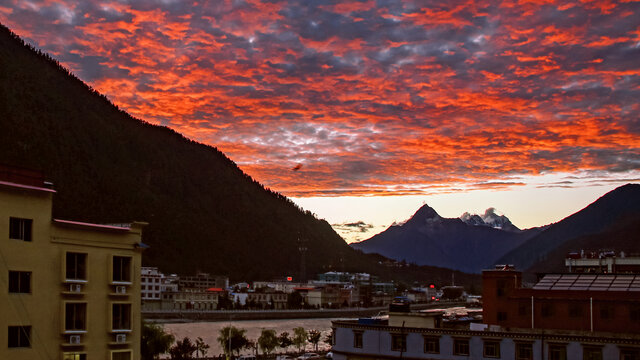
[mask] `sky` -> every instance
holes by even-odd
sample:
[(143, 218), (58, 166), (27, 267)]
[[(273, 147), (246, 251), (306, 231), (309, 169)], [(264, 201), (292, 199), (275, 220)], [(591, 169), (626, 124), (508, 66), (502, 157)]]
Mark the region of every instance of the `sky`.
[(425, 203), (445, 217), (456, 217), (467, 211), (477, 214), (492, 206), (522, 228), (543, 225), (563, 219), (621, 184), (640, 180), (640, 1), (450, 1), (216, 0), (212, 1), (150, 0), (130, 1), (0, 0), (0, 22), (30, 43), (50, 54), (81, 79), (138, 119), (170, 127), (192, 139), (219, 148), (252, 177), (330, 222), (347, 241), (364, 240), (396, 221), (404, 221)]

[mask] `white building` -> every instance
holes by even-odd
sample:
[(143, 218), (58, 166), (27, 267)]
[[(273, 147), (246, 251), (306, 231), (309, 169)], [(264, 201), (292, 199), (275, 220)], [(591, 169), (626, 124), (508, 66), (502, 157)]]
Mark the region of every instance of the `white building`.
[(393, 321), (394, 314), (390, 314), (390, 322), (369, 319), (333, 321), (333, 360), (418, 359), (430, 360), (441, 359), (469, 359), (486, 360), (490, 359), (547, 360), (619, 359), (624, 360), (640, 359), (640, 337), (620, 334), (518, 329), (505, 330), (498, 328), (477, 331), (464, 329), (439, 328), (437, 319), (431, 319), (424, 315), (419, 315), (414, 319), (407, 319), (413, 315), (404, 314), (401, 320)]
[(160, 301), (162, 288), (161, 288), (164, 275), (159, 271), (157, 267), (141, 267), (141, 297), (143, 301)]

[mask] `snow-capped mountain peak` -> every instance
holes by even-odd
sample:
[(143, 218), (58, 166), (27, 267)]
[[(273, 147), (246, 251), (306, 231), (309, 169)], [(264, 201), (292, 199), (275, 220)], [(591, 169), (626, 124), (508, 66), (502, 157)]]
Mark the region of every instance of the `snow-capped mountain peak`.
[(513, 225), (509, 219), (504, 215), (500, 215), (496, 213), (496, 208), (491, 207), (486, 209), (484, 214), (480, 215), (476, 214), (471, 214), (468, 212), (466, 212), (460, 216), (460, 220), (469, 225), (476, 226), (485, 226), (503, 230), (507, 231), (518, 232), (521, 230), (514, 225)]

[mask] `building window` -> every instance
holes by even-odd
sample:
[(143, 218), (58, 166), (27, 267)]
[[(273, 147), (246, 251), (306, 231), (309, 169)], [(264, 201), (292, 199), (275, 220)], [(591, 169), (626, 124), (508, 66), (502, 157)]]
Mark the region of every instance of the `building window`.
[(569, 304), (568, 307), (568, 311), (569, 317), (574, 318), (581, 318), (583, 315), (583, 309), (581, 305), (579, 304)]
[(31, 272), (15, 271), (9, 271), (9, 293), (31, 293)]
[(541, 311), (542, 318), (543, 317), (549, 317), (553, 316), (554, 312), (553, 305), (549, 303), (545, 303), (547, 304), (542, 304)]
[(113, 256), (113, 282), (131, 282), (131, 264), (132, 258), (130, 257), (117, 256)]
[(602, 354), (602, 348), (600, 347), (586, 346), (583, 349), (583, 360), (601, 360), (603, 359)]
[(86, 326), (86, 315), (87, 303), (65, 303), (65, 331), (85, 331), (87, 327)]
[(131, 330), (131, 304), (115, 303), (117, 304), (112, 304), (112, 330)]
[(521, 303), (518, 307), (518, 315), (521, 316), (526, 316), (530, 315), (530, 305)]
[(31, 347), (30, 343), (31, 331), (31, 326), (8, 326), (8, 347), (10, 348), (27, 347)]
[(614, 308), (610, 305), (601, 305), (600, 308), (600, 318), (603, 319), (612, 319), (613, 317), (614, 312)]
[(566, 345), (556, 344), (550, 344), (548, 350), (548, 360), (565, 360), (567, 359), (566, 352)]
[(484, 349), (483, 351), (484, 357), (493, 358), (499, 358), (500, 356), (500, 343), (499, 341), (489, 340), (485, 340), (484, 343)]
[(629, 306), (629, 319), (632, 321), (640, 321), (640, 306), (635, 304)]
[(507, 320), (507, 313), (505, 312), (497, 312), (497, 321), (499, 322), (503, 322)]
[(65, 278), (69, 280), (86, 280), (86, 264), (87, 254), (81, 253), (66, 252), (66, 258), (65, 265), (66, 271)]
[(497, 284), (496, 291), (496, 295), (497, 297), (501, 297), (505, 295), (506, 281), (507, 280), (501, 279), (497, 281), (496, 286)]
[(532, 360), (533, 358), (533, 347), (531, 343), (516, 343), (516, 360)]
[(362, 348), (363, 346), (363, 333), (359, 331), (354, 331), (353, 334), (353, 344), (354, 348)]
[(11, 239), (26, 241), (32, 241), (32, 219), (27, 219), (10, 217), (9, 236), (10, 240)]
[(65, 360), (85, 360), (87, 359), (87, 355), (84, 353), (64, 353), (62, 359)]
[(132, 352), (130, 351), (117, 351), (119, 352), (113, 351), (115, 352), (111, 352), (111, 360), (131, 360), (132, 358)]
[(621, 349), (620, 350), (620, 360), (640, 360), (640, 350), (638, 349), (634, 349), (630, 348), (624, 349), (625, 348)]
[(402, 334), (391, 334), (392, 338), (391, 350), (394, 351), (402, 351), (402, 352), (406, 351), (406, 335)]
[(467, 339), (454, 339), (453, 348), (453, 354), (456, 355), (469, 355), (469, 340)]
[(427, 353), (437, 354), (440, 353), (439, 344), (439, 337), (424, 337), (424, 352)]

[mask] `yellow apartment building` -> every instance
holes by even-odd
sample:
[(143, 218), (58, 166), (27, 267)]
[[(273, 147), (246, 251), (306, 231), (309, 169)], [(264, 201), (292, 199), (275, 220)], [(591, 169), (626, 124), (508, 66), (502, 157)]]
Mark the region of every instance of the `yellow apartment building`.
[(53, 359), (58, 360), (131, 360), (140, 358), (141, 315), (140, 310), (140, 275), (142, 243), (141, 234), (144, 223), (109, 225), (83, 223), (52, 218), (52, 197), (55, 192), (43, 182), (27, 178), (16, 180), (0, 176), (0, 359), (23, 360)]

